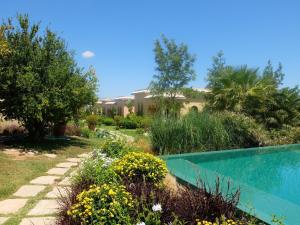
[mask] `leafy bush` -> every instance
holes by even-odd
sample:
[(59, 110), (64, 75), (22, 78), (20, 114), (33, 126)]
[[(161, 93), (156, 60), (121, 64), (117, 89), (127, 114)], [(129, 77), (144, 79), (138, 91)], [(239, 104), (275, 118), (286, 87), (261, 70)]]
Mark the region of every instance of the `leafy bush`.
[(133, 200), (131, 194), (126, 191), (125, 187), (121, 185), (108, 184), (104, 184), (100, 186), (92, 185), (89, 189), (82, 192), (76, 197), (77, 203), (72, 206), (68, 211), (68, 215), (72, 216), (76, 220), (82, 221), (80, 223), (86, 225), (93, 224), (131, 224), (130, 212), (133, 208)]
[(144, 130), (148, 130), (150, 128), (152, 121), (152, 117), (147, 116), (143, 116), (141, 120), (139, 128), (143, 128)]
[(115, 125), (118, 127), (120, 127), (120, 122), (125, 118), (122, 116), (117, 116), (119, 115), (115, 116), (114, 117)]
[(109, 138), (109, 139), (104, 140), (100, 147), (102, 152), (106, 154), (109, 157), (113, 158), (117, 158), (122, 156), (129, 152), (129, 147), (122, 141), (117, 139), (113, 139)]
[(223, 112), (221, 113), (216, 113), (215, 115), (219, 116), (221, 119), (226, 131), (227, 131), (230, 139), (231, 145), (233, 145), (229, 147), (235, 148), (244, 147), (255, 147), (262, 146), (266, 145), (270, 143), (269, 137), (267, 132), (262, 125), (258, 124), (253, 118), (246, 116), (242, 114), (238, 114), (230, 112)]
[(281, 129), (274, 129), (270, 131), (271, 143), (269, 144), (274, 145), (279, 145), (295, 143), (300, 143), (300, 127), (283, 126), (283, 128)]
[(110, 166), (108, 166), (108, 160), (110, 164), (112, 160), (106, 159), (101, 155), (96, 153), (97, 154), (94, 154), (92, 158), (89, 158), (83, 162), (78, 171), (72, 178), (73, 183), (77, 185), (82, 183), (95, 184), (100, 185), (106, 183), (120, 183), (121, 181), (120, 177), (114, 172)]
[(156, 184), (160, 183), (167, 173), (167, 168), (165, 162), (157, 157), (147, 153), (142, 153), (132, 152), (127, 154), (121, 158), (115, 161), (112, 165), (114, 171), (124, 179), (130, 182), (141, 182), (143, 181), (151, 183)]
[(94, 130), (96, 126), (98, 123), (98, 116), (96, 115), (89, 115), (86, 117), (86, 121), (90, 130)]
[(138, 123), (135, 121), (129, 118), (125, 118), (121, 120), (119, 125), (120, 125), (121, 128), (130, 129), (136, 129), (138, 127)]
[(85, 128), (81, 128), (80, 130), (81, 136), (86, 138), (90, 138), (90, 137), (92, 133), (90, 130), (90, 129)]
[(105, 125), (110, 126), (115, 124), (115, 122), (113, 118), (107, 117), (103, 117), (102, 119), (102, 123)]

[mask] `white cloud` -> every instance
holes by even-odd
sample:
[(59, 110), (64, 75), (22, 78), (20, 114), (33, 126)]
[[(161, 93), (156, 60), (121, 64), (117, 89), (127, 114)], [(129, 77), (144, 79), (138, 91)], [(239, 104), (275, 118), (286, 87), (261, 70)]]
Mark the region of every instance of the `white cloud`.
[(91, 51), (87, 50), (88, 51), (84, 51), (82, 54), (82, 57), (85, 58), (91, 58), (95, 56), (95, 53)]

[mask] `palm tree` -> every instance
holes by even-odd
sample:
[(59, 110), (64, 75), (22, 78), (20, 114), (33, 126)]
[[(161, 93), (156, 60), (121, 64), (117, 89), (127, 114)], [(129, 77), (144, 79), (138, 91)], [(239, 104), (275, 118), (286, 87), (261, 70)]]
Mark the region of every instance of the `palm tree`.
[(262, 79), (258, 74), (258, 69), (247, 68), (247, 66), (243, 66), (238, 68), (234, 68), (230, 66), (227, 66), (222, 69), (221, 73), (217, 76), (213, 82), (213, 85), (210, 85), (211, 92), (210, 99), (211, 107), (220, 110), (228, 110), (230, 111), (248, 113), (248, 107), (255, 107), (256, 102), (264, 102), (267, 93), (272, 93), (275, 89), (274, 85), (267, 79)]

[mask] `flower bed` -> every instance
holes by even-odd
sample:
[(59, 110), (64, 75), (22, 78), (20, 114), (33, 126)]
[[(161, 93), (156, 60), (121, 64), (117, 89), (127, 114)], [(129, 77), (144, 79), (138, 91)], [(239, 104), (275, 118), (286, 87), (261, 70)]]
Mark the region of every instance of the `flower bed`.
[(204, 186), (198, 189), (182, 186), (175, 191), (164, 184), (164, 179), (168, 171), (165, 162), (157, 157), (147, 153), (135, 152), (128, 146), (124, 143), (120, 144), (110, 140), (104, 143), (103, 148), (94, 151), (93, 156), (85, 161), (79, 169), (78, 174), (74, 176), (71, 191), (67, 197), (61, 199), (61, 208), (58, 219), (58, 224), (63, 225), (72, 224), (76, 225), (101, 224), (147, 225), (170, 224), (174, 225), (178, 224), (207, 225), (256, 224), (252, 221), (235, 209), (239, 198), (239, 191), (232, 195), (221, 195), (218, 182), (215, 190), (209, 190)]

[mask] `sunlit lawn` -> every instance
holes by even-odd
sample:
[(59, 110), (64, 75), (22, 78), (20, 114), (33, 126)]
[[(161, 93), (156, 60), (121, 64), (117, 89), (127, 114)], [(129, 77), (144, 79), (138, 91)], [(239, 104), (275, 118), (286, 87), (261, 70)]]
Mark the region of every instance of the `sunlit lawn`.
[[(11, 195), (21, 186), (28, 183), (33, 179), (39, 176), (44, 175), (46, 171), (53, 167), (58, 163), (63, 161), (69, 157), (75, 157), (79, 154), (90, 151), (93, 147), (99, 140), (92, 139), (76, 138), (71, 138), (71, 140), (50, 140), (46, 141), (36, 144), (32, 144), (27, 142), (23, 142), (11, 143), (8, 145), (0, 146), (0, 200), (8, 197)], [(5, 154), (2, 150), (5, 148), (12, 148), (16, 148), (29, 149), (41, 152), (42, 153), (34, 156), (14, 156)], [(53, 159), (42, 155), (44, 153), (56, 153), (57, 157)]]

